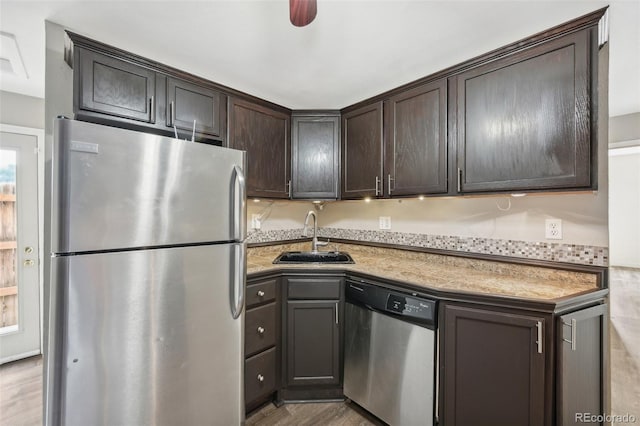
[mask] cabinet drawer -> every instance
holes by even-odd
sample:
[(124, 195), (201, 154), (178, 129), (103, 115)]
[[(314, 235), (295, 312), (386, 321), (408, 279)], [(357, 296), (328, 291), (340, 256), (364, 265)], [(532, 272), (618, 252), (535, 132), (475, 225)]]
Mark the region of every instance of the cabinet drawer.
[(273, 279), (256, 284), (247, 286), (246, 293), (246, 304), (247, 308), (257, 305), (275, 300), (276, 294), (276, 279)]
[(271, 304), (246, 311), (245, 324), (245, 355), (251, 355), (271, 346), (275, 345), (276, 339), (276, 303)]
[(247, 404), (274, 391), (276, 387), (276, 349), (272, 348), (268, 350), (250, 358), (245, 361), (245, 401)]
[(330, 278), (287, 278), (288, 292), (288, 299), (338, 299), (340, 298), (342, 278), (337, 278), (334, 277)]

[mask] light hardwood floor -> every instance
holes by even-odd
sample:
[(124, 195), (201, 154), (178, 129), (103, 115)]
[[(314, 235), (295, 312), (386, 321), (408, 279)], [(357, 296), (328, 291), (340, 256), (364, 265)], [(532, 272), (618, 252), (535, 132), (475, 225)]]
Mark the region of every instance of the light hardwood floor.
[[(640, 420), (640, 338), (640, 269), (610, 268), (611, 354), (611, 373), (612, 413), (619, 415), (628, 413)], [(0, 366), (0, 426), (33, 426), (41, 424), (42, 398), (42, 358), (38, 356)], [(262, 408), (247, 418), (247, 425), (255, 426), (324, 425), (340, 426), (344, 425), (355, 426), (375, 425), (379, 424), (356, 406), (343, 403), (320, 403), (316, 404), (288, 404), (278, 408), (270, 404)]]

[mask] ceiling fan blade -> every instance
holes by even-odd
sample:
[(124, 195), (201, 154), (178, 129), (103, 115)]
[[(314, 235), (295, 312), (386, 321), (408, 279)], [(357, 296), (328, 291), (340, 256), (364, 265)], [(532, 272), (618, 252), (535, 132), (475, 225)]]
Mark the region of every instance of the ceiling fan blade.
[(311, 23), (315, 18), (317, 13), (317, 0), (289, 0), (290, 12), (290, 20), (293, 25), (298, 27), (302, 27), (307, 25)]

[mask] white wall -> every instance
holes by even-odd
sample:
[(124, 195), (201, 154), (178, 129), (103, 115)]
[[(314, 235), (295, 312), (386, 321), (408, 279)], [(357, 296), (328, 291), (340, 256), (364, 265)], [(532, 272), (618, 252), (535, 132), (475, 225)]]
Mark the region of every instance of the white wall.
[(640, 268), (640, 112), (611, 118), (609, 161), (610, 198), (609, 202), (610, 232), (610, 265), (615, 266), (623, 266)]
[(558, 218), (563, 220), (563, 240), (552, 240), (555, 242), (602, 246), (608, 246), (607, 211), (606, 190), (597, 193), (546, 195), (530, 195), (518, 198), (507, 196), (492, 196), (473, 198), (460, 197), (450, 198), (435, 198), (396, 200), (373, 200), (369, 203), (358, 201), (334, 203), (327, 206), (320, 216), (322, 226), (341, 228), (373, 230), (379, 229), (378, 216), (391, 216), (392, 231), (437, 235), (521, 240), (526, 241), (545, 241), (544, 230), (545, 218)]
[(262, 218), (261, 225), (261, 230), (265, 231), (287, 229), (295, 229), (303, 227), (305, 217), (308, 211), (313, 208), (313, 203), (304, 201), (276, 201), (262, 200), (256, 203), (252, 200), (248, 200), (247, 218), (248, 224), (247, 229), (251, 230), (251, 222), (252, 214), (258, 214)]
[(18, 126), (35, 128), (40, 129), (44, 129), (44, 99), (32, 97), (10, 92), (0, 91), (0, 123)]

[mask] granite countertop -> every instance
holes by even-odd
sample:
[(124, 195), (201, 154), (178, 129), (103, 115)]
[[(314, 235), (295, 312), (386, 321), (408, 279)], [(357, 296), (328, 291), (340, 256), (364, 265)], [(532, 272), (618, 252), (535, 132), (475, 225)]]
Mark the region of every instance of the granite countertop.
[(310, 251), (310, 242), (248, 248), (247, 271), (248, 275), (270, 271), (305, 269), (354, 271), (430, 289), (466, 293), (513, 297), (532, 300), (553, 300), (572, 296), (599, 289), (598, 275), (594, 273), (569, 271), (542, 267), (410, 251), (397, 249), (366, 246), (354, 244), (340, 244), (338, 250), (348, 252), (353, 258), (356, 264), (292, 264), (272, 264), (273, 260), (283, 251)]

